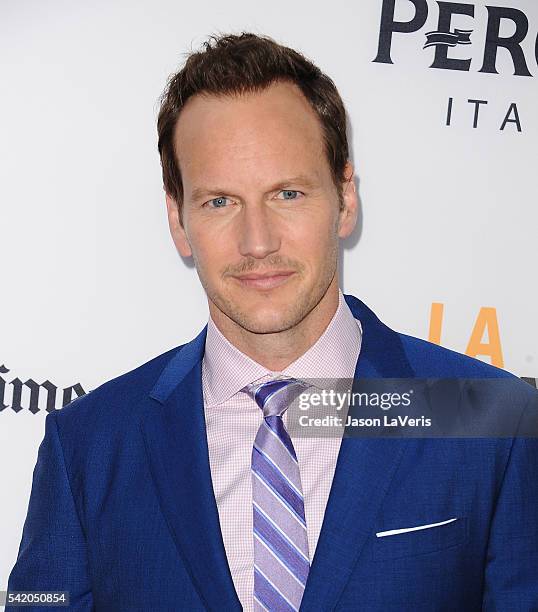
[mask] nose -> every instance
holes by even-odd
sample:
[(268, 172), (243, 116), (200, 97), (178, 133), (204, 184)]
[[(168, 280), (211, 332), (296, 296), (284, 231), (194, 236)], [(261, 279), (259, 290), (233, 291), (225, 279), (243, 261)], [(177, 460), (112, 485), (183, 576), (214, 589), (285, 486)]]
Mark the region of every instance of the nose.
[(277, 252), (280, 248), (281, 242), (278, 227), (276, 221), (271, 215), (271, 211), (262, 203), (246, 203), (240, 214), (238, 233), (239, 231), (239, 250), (242, 256), (250, 256), (258, 259), (262, 259), (273, 253)]

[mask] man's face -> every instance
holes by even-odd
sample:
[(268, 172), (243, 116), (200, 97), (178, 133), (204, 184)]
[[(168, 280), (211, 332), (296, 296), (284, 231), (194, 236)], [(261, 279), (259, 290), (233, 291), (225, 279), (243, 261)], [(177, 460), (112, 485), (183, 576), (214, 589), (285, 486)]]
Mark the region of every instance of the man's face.
[(275, 333), (290, 329), (302, 321), (323, 298), (330, 287), (337, 291), (337, 275), (338, 237), (345, 237), (351, 233), (356, 220), (356, 196), (353, 181), (345, 183), (344, 211), (340, 212), (338, 196), (326, 157), (319, 120), (300, 90), (294, 84), (278, 82), (261, 92), (236, 97), (224, 96), (196, 95), (187, 102), (179, 117), (175, 135), (184, 192), (183, 226), (179, 221), (176, 203), (167, 195), (168, 214), (172, 235), (181, 256), (193, 257), (199, 277), (208, 297), (211, 315), (217, 322), (224, 315), (242, 328), (254, 333)]

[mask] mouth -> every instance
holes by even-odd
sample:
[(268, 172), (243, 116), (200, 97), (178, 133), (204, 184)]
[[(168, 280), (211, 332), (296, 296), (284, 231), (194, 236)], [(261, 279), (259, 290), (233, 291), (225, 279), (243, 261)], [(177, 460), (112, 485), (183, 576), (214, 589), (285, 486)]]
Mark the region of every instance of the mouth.
[(247, 274), (239, 276), (233, 276), (242, 286), (264, 290), (269, 290), (277, 287), (287, 282), (289, 278), (296, 273), (292, 271), (279, 271), (266, 274)]

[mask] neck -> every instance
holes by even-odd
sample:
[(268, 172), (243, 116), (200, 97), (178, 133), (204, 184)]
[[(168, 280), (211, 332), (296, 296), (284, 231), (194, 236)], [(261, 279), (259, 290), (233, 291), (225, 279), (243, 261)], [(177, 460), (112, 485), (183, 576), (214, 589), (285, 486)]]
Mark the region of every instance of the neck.
[(219, 330), (236, 348), (267, 369), (274, 372), (279, 372), (283, 370), (307, 351), (321, 336), (329, 324), (337, 309), (339, 301), (337, 278), (336, 274), (331, 284), (321, 300), (301, 321), (291, 328), (280, 332), (268, 334), (258, 334), (250, 332), (237, 324), (220, 311), (213, 312), (210, 302), (210, 313), (215, 324)]

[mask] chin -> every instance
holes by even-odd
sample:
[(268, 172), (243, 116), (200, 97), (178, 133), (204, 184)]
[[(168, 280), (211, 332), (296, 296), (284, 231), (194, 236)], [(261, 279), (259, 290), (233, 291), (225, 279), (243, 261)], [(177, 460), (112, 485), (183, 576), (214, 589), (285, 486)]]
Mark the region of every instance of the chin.
[(279, 309), (271, 308), (256, 309), (255, 313), (249, 312), (245, 312), (244, 310), (236, 311), (236, 316), (231, 316), (239, 325), (252, 333), (265, 334), (282, 332), (294, 326), (297, 322), (295, 318), (288, 308), (281, 308)]
[(225, 314), (243, 328), (254, 334), (275, 334), (284, 331), (293, 327), (302, 320), (300, 304), (296, 299), (292, 306), (289, 301), (284, 304), (267, 304), (259, 303), (246, 310), (244, 303), (239, 306), (233, 307)]
[(261, 334), (277, 333), (288, 330), (298, 324), (310, 310), (308, 299), (304, 300), (304, 293), (295, 288), (291, 293), (282, 287), (270, 292), (258, 292), (254, 290), (246, 292), (239, 292), (213, 293), (212, 300), (222, 313), (242, 328), (252, 333)]

